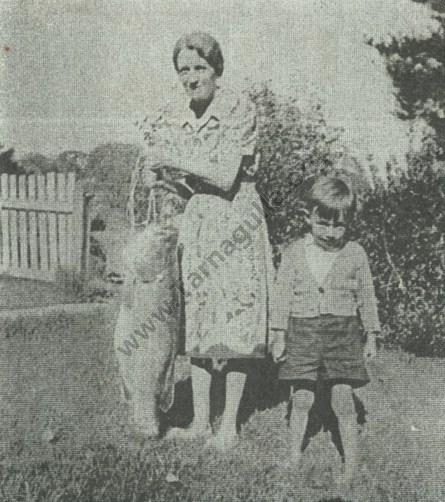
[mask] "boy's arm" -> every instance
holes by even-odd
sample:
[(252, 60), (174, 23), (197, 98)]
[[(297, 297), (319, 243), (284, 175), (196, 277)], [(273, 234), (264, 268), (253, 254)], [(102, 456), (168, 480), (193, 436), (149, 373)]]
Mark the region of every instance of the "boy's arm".
[(381, 328), (378, 315), (377, 303), (372, 275), (366, 253), (362, 248), (360, 248), (361, 252), (360, 266), (359, 267), (357, 276), (358, 280), (358, 307), (362, 323), (368, 337), (374, 337), (375, 341), (375, 335), (381, 331)]

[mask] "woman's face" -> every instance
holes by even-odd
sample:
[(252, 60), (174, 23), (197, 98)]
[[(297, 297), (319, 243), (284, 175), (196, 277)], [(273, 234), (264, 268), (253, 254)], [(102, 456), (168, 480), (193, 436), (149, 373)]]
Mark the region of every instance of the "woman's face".
[(196, 50), (184, 49), (179, 53), (177, 61), (178, 74), (185, 91), (192, 101), (197, 102), (210, 102), (213, 98), (216, 88), (216, 82), (217, 76), (214, 70), (207, 61), (199, 56)]

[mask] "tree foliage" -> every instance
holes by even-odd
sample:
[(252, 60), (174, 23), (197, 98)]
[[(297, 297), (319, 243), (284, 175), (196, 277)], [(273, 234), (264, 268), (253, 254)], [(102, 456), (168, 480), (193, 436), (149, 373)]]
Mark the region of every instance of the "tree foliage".
[(14, 158), (14, 150), (15, 149), (11, 148), (0, 152), (0, 174), (23, 174), (23, 169), (20, 165)]
[(69, 150), (63, 152), (56, 157), (55, 162), (55, 169), (59, 172), (74, 172), (83, 177), (85, 176), (89, 155), (81, 151)]
[(271, 242), (275, 245), (287, 243), (301, 234), (304, 226), (301, 210), (300, 192), (305, 180), (315, 175), (334, 171), (352, 181), (356, 189), (361, 192), (369, 186), (366, 174), (358, 162), (353, 159), (340, 141), (342, 129), (330, 127), (325, 122), (321, 105), (315, 103), (303, 112), (299, 107), (296, 98), (284, 98), (275, 94), (267, 84), (252, 87), (250, 94), (257, 107), (259, 122), (258, 150), (261, 155), (260, 166), (257, 175), (257, 189), (261, 196), (265, 207)]
[(352, 163), (348, 153), (338, 148), (340, 132), (325, 125), (321, 107), (317, 106), (307, 113), (302, 113), (291, 99), (281, 100), (265, 86), (252, 92), (260, 117), (259, 149), (262, 155), (260, 168), (257, 174), (257, 186), (265, 204), (270, 237), (276, 251), (299, 236), (307, 229), (301, 213), (301, 193), (304, 188), (304, 180), (315, 174), (337, 174), (348, 179), (359, 193), (360, 210), (351, 229), (353, 238), (361, 242), (368, 253), (374, 278), (386, 343), (417, 354), (445, 356), (445, 173), (436, 167), (438, 149), (435, 141), (425, 140), (421, 152), (407, 156), (407, 170), (388, 166), (387, 183), (375, 176), (371, 188), (359, 165)]
[(368, 252), (374, 275), (386, 340), (392, 344), (419, 355), (428, 356), (445, 356), (445, 193), (445, 173), (434, 167), (435, 150), (431, 151), (431, 145), (425, 145), (425, 151), (410, 157), (407, 172), (389, 172), (388, 186), (378, 183), (375, 189), (366, 194), (362, 209), (355, 226), (356, 235)]
[(126, 225), (126, 218), (125, 209), (127, 204), (130, 187), (131, 174), (136, 162), (139, 151), (137, 146), (119, 143), (111, 143), (98, 146), (89, 154), (84, 171), (83, 178), (84, 189), (96, 195), (92, 202), (93, 217), (100, 217), (104, 221), (107, 228), (113, 227), (118, 228)]
[(345, 129), (341, 140), (365, 168), (370, 155), (374, 164), (384, 176), (386, 163), (395, 159), (399, 165), (406, 166), (405, 154), (410, 148), (408, 134), (411, 124), (400, 120), (395, 114), (397, 106), (393, 83), (387, 71), (385, 58), (380, 55), (377, 47), (405, 38), (421, 41), (430, 39), (432, 35), (440, 30), (440, 24), (433, 16), (434, 12), (427, 5), (409, 0), (356, 0), (352, 1), (336, 0), (294, 0), (294, 6), (300, 21), (293, 37), (294, 50), (292, 71), (290, 80), (302, 106), (316, 95), (316, 101), (322, 103), (324, 119), (328, 125)]
[(386, 58), (388, 73), (392, 78), (399, 104), (398, 116), (403, 120), (421, 119), (432, 128), (435, 133), (437, 142), (442, 148), (442, 159), (445, 151), (445, 3), (436, 1), (418, 2), (427, 4), (433, 9), (432, 13), (439, 27), (427, 37), (419, 37), (409, 34), (384, 41), (371, 41)]
[(26, 174), (44, 174), (48, 172), (52, 172), (56, 171), (56, 165), (54, 159), (39, 153), (31, 153), (21, 158), (20, 163), (24, 170)]

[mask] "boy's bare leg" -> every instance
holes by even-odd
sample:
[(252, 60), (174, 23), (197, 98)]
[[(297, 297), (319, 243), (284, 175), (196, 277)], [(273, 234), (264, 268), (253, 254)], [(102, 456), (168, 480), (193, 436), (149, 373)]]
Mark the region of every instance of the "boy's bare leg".
[(292, 395), (292, 408), (289, 425), (290, 427), (290, 459), (291, 463), (298, 463), (301, 458), (303, 441), (308, 422), (308, 415), (314, 400), (314, 392), (306, 389), (299, 389)]
[(339, 480), (340, 484), (347, 486), (351, 484), (358, 462), (358, 435), (359, 429), (357, 423), (356, 413), (352, 395), (352, 388), (348, 385), (335, 385), (332, 389), (332, 407), (338, 419), (339, 427), (344, 454), (344, 471)]
[(177, 437), (186, 439), (209, 434), (210, 430), (209, 420), (210, 414), (210, 396), (211, 374), (204, 369), (192, 364), (191, 369), (193, 400), (194, 417), (191, 425), (187, 429), (175, 428), (171, 429), (167, 434), (167, 438), (175, 438)]
[[(365, 423), (375, 419), (375, 413), (382, 410), (376, 410), (369, 408), (370, 401), (367, 386), (362, 387), (353, 389), (352, 393), (359, 402), (362, 407), (364, 407), (366, 418)], [(364, 423), (360, 424), (357, 422), (357, 425), (359, 433), (364, 429)], [(356, 403), (354, 401), (354, 408), (355, 406), (357, 421), (359, 417), (359, 413), (356, 407)]]
[(236, 423), (238, 411), (244, 388), (247, 374), (233, 371), (227, 374), (226, 379), (226, 399), (224, 412), (222, 418), (221, 425), (219, 430), (215, 437), (210, 439), (208, 444), (222, 449), (228, 449), (235, 444), (237, 437), (237, 432)]

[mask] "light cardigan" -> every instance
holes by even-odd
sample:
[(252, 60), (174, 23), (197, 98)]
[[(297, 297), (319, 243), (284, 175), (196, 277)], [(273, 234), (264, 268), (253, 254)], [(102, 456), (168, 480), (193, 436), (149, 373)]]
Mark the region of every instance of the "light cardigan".
[(311, 239), (304, 238), (298, 240), (283, 251), (281, 263), (274, 285), (271, 302), (271, 325), (272, 329), (286, 330), (289, 317), (302, 317), (309, 318), (327, 314), (342, 316), (359, 316), (366, 332), (380, 332), (380, 327), (373, 281), (366, 253), (362, 247), (356, 242), (349, 242), (337, 253), (330, 269), (321, 284), (317, 282), (310, 270), (306, 256), (306, 252), (310, 252)]

